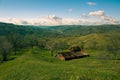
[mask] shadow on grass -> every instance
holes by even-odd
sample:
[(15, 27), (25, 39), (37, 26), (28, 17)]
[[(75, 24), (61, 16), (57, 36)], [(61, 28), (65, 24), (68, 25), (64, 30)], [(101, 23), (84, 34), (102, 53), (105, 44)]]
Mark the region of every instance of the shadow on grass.
[(13, 57), (5, 61), (0, 61), (0, 64), (13, 60), (17, 58), (18, 57)]

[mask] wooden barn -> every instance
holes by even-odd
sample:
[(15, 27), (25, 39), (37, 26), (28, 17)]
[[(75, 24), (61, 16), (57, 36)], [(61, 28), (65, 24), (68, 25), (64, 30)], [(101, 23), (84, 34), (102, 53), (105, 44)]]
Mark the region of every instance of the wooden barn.
[(79, 58), (90, 56), (86, 53), (82, 52), (79, 46), (74, 46), (76, 47), (72, 47), (71, 46), (70, 51), (66, 52), (60, 52), (55, 56), (58, 58), (62, 60), (69, 60)]

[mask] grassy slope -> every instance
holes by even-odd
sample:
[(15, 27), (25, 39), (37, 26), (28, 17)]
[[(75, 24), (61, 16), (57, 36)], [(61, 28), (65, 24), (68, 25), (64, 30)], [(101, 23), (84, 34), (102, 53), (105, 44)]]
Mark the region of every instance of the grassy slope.
[(57, 59), (50, 56), (50, 52), (45, 50), (41, 50), (37, 48), (34, 48), (32, 51), (31, 49), (24, 51), (23, 55), (13, 60), (9, 61), (5, 63), (0, 64), (0, 80), (120, 80), (120, 66), (120, 61), (118, 60), (110, 60), (98, 59), (98, 54), (100, 54), (103, 52), (97, 51), (98, 52), (92, 51), (88, 51), (91, 56), (92, 57), (88, 57), (80, 59), (76, 59), (68, 61), (61, 61)]
[(68, 43), (69, 45), (74, 46), (72, 45), (77, 45), (81, 46), (82, 43), (81, 42), (85, 43), (84, 44), (84, 48), (87, 49), (91, 49), (89, 48), (95, 45), (93, 45), (95, 42), (96, 47), (100, 49), (101, 48), (103, 50), (107, 48), (107, 46), (115, 47), (116, 46), (120, 48), (119, 43), (120, 45), (120, 40), (119, 42), (120, 38), (120, 34), (118, 33), (111, 33), (107, 34), (101, 33), (96, 33), (92, 34), (86, 35), (85, 36), (71, 37), (57, 38), (51, 39), (55, 41), (52, 42), (57, 41), (64, 41)]
[(115, 31), (113, 32), (119, 32), (120, 30), (120, 25), (104, 25), (92, 26), (94, 25), (89, 26), (77, 25), (71, 25), (67, 26), (60, 26), (48, 27), (48, 29), (59, 32), (65, 35), (77, 36), (82, 35), (86, 35), (94, 33), (107, 33)]
[[(106, 53), (110, 54), (108, 52), (100, 51), (86, 51), (92, 56), (85, 58), (72, 60), (70, 61), (61, 61), (55, 58), (50, 56), (50, 52), (45, 50), (41, 50), (37, 48), (34, 48), (33, 51), (30, 49), (27, 50), (22, 52), (23, 54), (22, 56), (18, 55), (18, 58), (15, 59), (4, 63), (0, 64), (0, 80), (120, 80), (120, 70), (119, 65), (120, 67), (120, 61), (118, 60), (112, 60), (104, 58), (103, 59), (105, 53)], [(81, 44), (80, 40), (81, 41), (85, 42), (85, 46), (86, 50), (88, 47), (86, 46), (91, 45), (91, 41), (95, 40), (97, 43), (97, 47), (99, 46), (103, 46), (103, 47), (109, 44), (111, 44), (109, 37), (104, 34), (91, 34), (89, 35), (88, 35), (80, 37), (71, 37), (59, 38), (54, 38), (53, 41), (62, 40), (67, 42), (71, 45), (79, 45)], [(117, 34), (118, 36), (112, 36), (113, 40), (118, 40), (114, 42), (119, 46), (120, 42), (119, 41), (120, 37), (118, 32)], [(70, 31), (71, 29), (63, 30), (62, 29), (63, 33), (73, 34), (76, 30), (80, 31), (77, 27), (75, 30), (71, 31)], [(35, 29), (36, 33), (40, 31)], [(28, 30), (28, 33), (32, 30), (31, 27), (29, 32)], [(8, 32), (13, 32), (8, 29)], [(46, 30), (45, 35), (50, 33), (46, 33)], [(61, 30), (59, 31), (60, 33), (61, 31)], [(2, 31), (5, 32), (7, 32), (6, 31)], [(44, 31), (42, 32), (43, 34), (44, 32)], [(4, 30), (4, 28), (2, 29)], [(118, 28), (117, 30), (119, 30)], [(52, 34), (51, 32), (50, 34)], [(106, 55), (105, 57), (107, 57)], [(21, 30), (20, 31), (21, 33)], [(24, 34), (24, 31), (23, 32)], [(26, 31), (25, 32), (26, 34)], [(118, 38), (119, 36), (119, 39)], [(116, 38), (118, 39), (115, 39)], [(32, 54), (33, 53), (35, 54)]]

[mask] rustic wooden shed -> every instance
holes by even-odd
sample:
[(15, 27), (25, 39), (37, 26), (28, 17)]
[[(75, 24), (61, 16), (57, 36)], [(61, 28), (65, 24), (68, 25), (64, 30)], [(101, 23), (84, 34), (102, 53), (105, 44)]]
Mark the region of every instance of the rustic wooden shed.
[(79, 58), (90, 56), (86, 53), (82, 52), (79, 46), (74, 46), (76, 47), (72, 47), (71, 46), (70, 51), (66, 52), (58, 52), (56, 56), (58, 58), (62, 60), (69, 60)]

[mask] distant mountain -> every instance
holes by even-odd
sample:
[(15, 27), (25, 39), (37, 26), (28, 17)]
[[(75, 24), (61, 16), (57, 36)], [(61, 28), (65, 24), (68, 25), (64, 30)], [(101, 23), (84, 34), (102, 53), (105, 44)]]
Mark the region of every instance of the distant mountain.
[(115, 32), (119, 32), (120, 30), (120, 25), (96, 25), (98, 26), (93, 25), (89, 26), (81, 25), (71, 25), (55, 26), (31, 26), (17, 25), (5, 23), (0, 23), (0, 35), (5, 35), (18, 33), (19, 34), (25, 35), (26, 34), (36, 34), (36, 36), (43, 37), (57, 37), (72, 36), (80, 36), (96, 33), (106, 33)]
[(56, 37), (62, 35), (60, 34), (56, 31), (52, 31), (44, 28), (33, 26), (29, 26), (17, 25), (5, 23), (0, 23), (0, 35), (2, 36), (3, 35), (7, 35), (5, 36), (9, 35), (18, 34), (25, 36), (24, 35), (28, 34), (29, 35), (33, 34), (39, 37)]
[(75, 35), (73, 36), (77, 35), (75, 36), (84, 35), (95, 33), (104, 33), (115, 32), (119, 32), (120, 30), (120, 25), (99, 25), (97, 26), (93, 25), (89, 26), (77, 25), (72, 25), (68, 26), (57, 26), (47, 28), (53, 31), (56, 31), (63, 34), (68, 35)]

